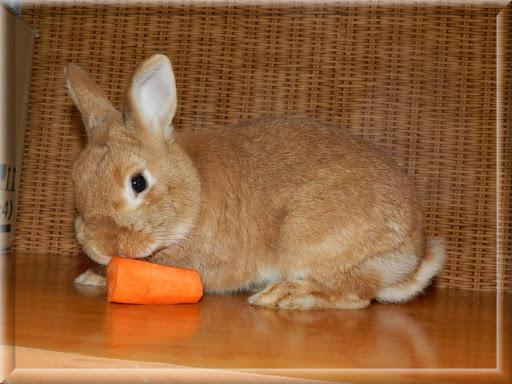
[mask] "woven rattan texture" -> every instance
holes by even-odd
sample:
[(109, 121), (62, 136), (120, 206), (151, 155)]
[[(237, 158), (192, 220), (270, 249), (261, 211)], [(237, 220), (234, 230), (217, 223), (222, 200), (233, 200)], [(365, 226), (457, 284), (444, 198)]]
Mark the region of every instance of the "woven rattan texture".
[[(79, 116), (67, 96), (63, 78), (63, 65), (72, 60), (89, 71), (119, 106), (129, 74), (139, 61), (158, 51), (171, 57), (177, 78), (179, 108), (175, 122), (178, 129), (214, 128), (223, 124), (263, 114), (311, 116), (361, 135), (393, 155), (411, 173), (424, 204), (429, 233), (448, 239), (449, 257), (438, 283), (442, 286), (484, 290), (496, 288), (496, 152), (496, 9), (471, 6), (448, 7), (303, 5), (295, 6), (210, 5), (106, 6), (49, 7), (39, 4), (25, 10), (25, 19), (40, 33), (35, 48), (16, 244), (18, 249), (33, 252), (59, 252), (64, 259), (80, 251), (72, 235), (74, 206), (70, 175), (71, 164), (85, 140)], [(505, 288), (511, 290), (510, 253), (505, 253)], [(504, 221), (503, 233), (510, 233), (510, 221)], [(510, 248), (510, 237), (503, 246)]]

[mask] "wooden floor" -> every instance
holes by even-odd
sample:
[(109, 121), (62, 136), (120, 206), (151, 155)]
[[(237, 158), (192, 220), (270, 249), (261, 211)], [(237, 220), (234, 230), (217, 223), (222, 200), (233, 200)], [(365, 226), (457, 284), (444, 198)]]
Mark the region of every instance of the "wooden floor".
[[(15, 370), (10, 380), (16, 383), (29, 382), (36, 375), (40, 380), (48, 375), (55, 375), (48, 382), (66, 381), (65, 375), (73, 374), (84, 380), (101, 382), (115, 374), (121, 375), (124, 371), (96, 371), (99, 378), (90, 371), (34, 371), (29, 368), (155, 368), (153, 382), (167, 375), (178, 375), (183, 380), (235, 382), (301, 382), (313, 380), (349, 380), (353, 382), (403, 382), (463, 381), (507, 382), (495, 368), (511, 371), (500, 361), (503, 354), (510, 356), (512, 299), (508, 294), (498, 301), (494, 293), (438, 290), (431, 290), (413, 302), (405, 305), (374, 304), (363, 311), (335, 310), (292, 312), (256, 308), (247, 304), (245, 296), (223, 297), (205, 296), (198, 305), (124, 305), (107, 303), (104, 290), (73, 286), (72, 282), (78, 271), (69, 264), (64, 264), (51, 256), (34, 256), (21, 254), (16, 256), (15, 313)], [(124, 372), (128, 376), (121, 382), (145, 382), (138, 376)], [(183, 367), (214, 368), (219, 370), (182, 370)], [(497, 308), (507, 316), (497, 316)]]

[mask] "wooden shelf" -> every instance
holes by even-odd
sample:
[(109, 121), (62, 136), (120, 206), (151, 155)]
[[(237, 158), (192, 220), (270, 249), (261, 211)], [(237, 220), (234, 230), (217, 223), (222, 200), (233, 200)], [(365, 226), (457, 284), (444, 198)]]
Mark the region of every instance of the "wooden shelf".
[[(510, 355), (511, 295), (507, 294), (499, 301), (493, 292), (450, 291), (432, 289), (413, 302), (403, 305), (372, 304), (368, 309), (355, 311), (329, 310), (302, 312), (277, 311), (252, 307), (246, 303), (246, 296), (205, 296), (198, 305), (124, 305), (107, 303), (104, 290), (74, 286), (72, 282), (79, 271), (70, 264), (64, 264), (52, 256), (18, 254), (16, 258), (15, 321), (16, 369), (11, 377), (13, 383), (30, 382), (31, 374), (41, 378), (41, 371), (28, 371), (34, 368), (160, 368), (156, 375), (190, 375), (197, 378), (204, 372), (209, 372), (200, 382), (226, 375), (221, 381), (255, 380), (259, 382), (283, 382), (286, 377), (323, 380), (346, 380), (366, 382), (420, 382), (474, 380), (506, 382), (504, 376), (495, 369), (502, 364), (497, 351)], [(182, 367), (217, 368), (214, 372), (201, 370), (189, 371)], [(497, 316), (497, 309), (501, 309), (506, 316)], [(93, 379), (82, 372), (78, 377)], [(49, 370), (45, 374), (65, 374)]]

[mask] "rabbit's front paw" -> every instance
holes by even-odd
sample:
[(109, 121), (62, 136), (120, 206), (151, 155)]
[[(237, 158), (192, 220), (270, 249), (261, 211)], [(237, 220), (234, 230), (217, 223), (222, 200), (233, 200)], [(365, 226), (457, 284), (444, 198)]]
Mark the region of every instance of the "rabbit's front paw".
[(99, 275), (90, 269), (89, 269), (83, 273), (76, 278), (75, 277), (74, 283), (77, 284), (95, 286), (105, 286), (106, 284), (106, 280), (104, 276)]

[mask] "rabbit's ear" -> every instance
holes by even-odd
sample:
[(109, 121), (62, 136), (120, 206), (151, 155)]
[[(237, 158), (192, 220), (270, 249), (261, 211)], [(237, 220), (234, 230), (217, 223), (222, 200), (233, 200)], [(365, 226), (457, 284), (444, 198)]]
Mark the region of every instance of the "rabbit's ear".
[(145, 130), (152, 134), (160, 138), (168, 139), (172, 133), (172, 122), (177, 106), (177, 95), (174, 75), (170, 61), (165, 55), (155, 54), (143, 62), (136, 70), (131, 80), (126, 98), (125, 113), (125, 119), (129, 119), (134, 122), (136, 127), (140, 126)]
[(80, 112), (89, 138), (90, 138), (99, 131), (108, 128), (109, 123), (117, 119), (121, 120), (121, 115), (110, 102), (105, 94), (93, 80), (78, 66), (70, 62), (64, 69), (64, 73), (69, 94)]

